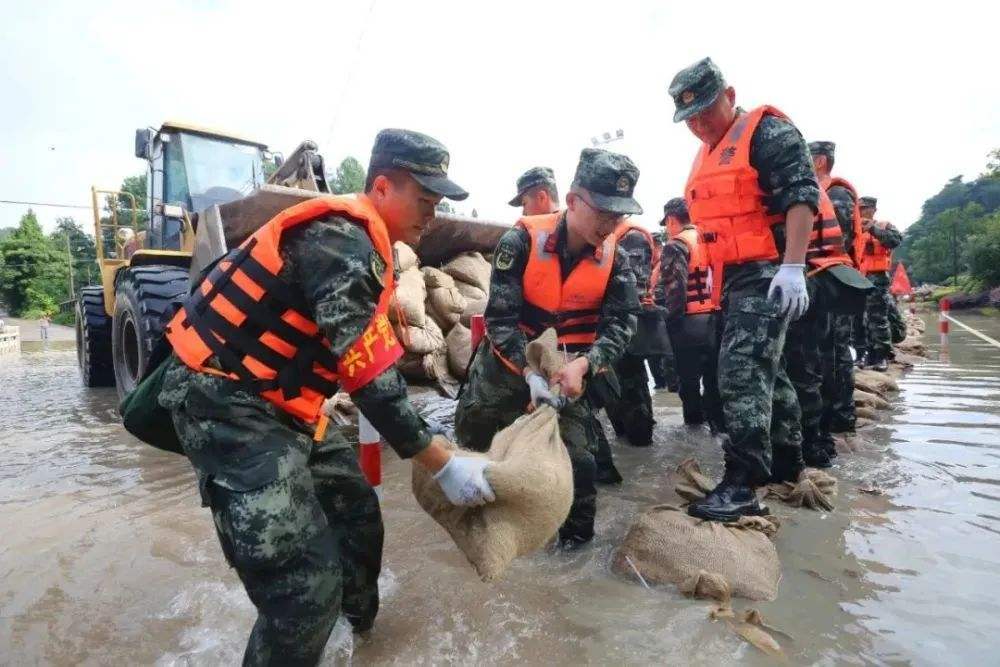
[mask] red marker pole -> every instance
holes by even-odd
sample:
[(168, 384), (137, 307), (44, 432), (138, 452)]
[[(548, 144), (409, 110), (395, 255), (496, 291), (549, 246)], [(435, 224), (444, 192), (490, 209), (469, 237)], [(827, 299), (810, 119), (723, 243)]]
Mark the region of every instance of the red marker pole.
[(947, 298), (942, 298), (939, 303), (939, 329), (941, 344), (942, 347), (947, 347), (948, 343), (949, 326), (950, 324), (948, 317), (950, 309), (950, 304)]
[(359, 463), (366, 480), (371, 484), (380, 500), (382, 499), (382, 491), (381, 436), (375, 428), (364, 415), (359, 412)]

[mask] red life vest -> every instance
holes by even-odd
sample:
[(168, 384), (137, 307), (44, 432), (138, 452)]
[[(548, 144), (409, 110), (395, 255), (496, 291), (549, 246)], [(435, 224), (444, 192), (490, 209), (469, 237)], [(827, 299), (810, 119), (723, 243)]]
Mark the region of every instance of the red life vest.
[(530, 253), (523, 275), (523, 303), (519, 326), (530, 339), (536, 337), (549, 327), (555, 327), (560, 345), (564, 344), (569, 351), (585, 351), (596, 340), (601, 308), (614, 263), (616, 240), (612, 233), (592, 255), (580, 259), (564, 281), (556, 248), (556, 232), (562, 213), (521, 218), (517, 224), (529, 233), (531, 241)]
[[(686, 314), (692, 315), (720, 310), (721, 283), (713, 268), (709, 252), (708, 244), (702, 241), (699, 233), (699, 241), (693, 248), (689, 247), (688, 275), (686, 289)], [(668, 230), (672, 238), (677, 238), (683, 229), (682, 223), (673, 216), (668, 216), (667, 221)]]
[(639, 295), (641, 304), (645, 307), (650, 307), (654, 305), (653, 293), (660, 276), (660, 265), (662, 249), (658, 243), (654, 240), (651, 233), (643, 227), (630, 221), (623, 221), (613, 232), (617, 245), (628, 233), (635, 232), (641, 234), (648, 245), (651, 253), (651, 271), (648, 283)]
[(845, 179), (840, 177), (830, 177), (825, 183), (821, 183), (822, 188), (828, 193), (830, 189), (836, 186), (840, 186), (849, 190), (852, 195), (854, 201), (854, 205), (852, 213), (852, 233), (853, 239), (851, 247), (846, 249), (852, 258), (855, 268), (860, 269), (861, 260), (864, 244), (861, 213), (860, 214), (859, 197), (857, 191), (851, 183)]
[[(318, 420), (324, 399), (336, 392), (339, 386), (350, 393), (362, 387), (395, 363), (404, 351), (393, 333), (387, 314), (394, 287), (393, 255), (388, 230), (367, 197), (316, 197), (283, 210), (238, 247), (224, 256), (196, 287), (169, 324), (165, 333), (179, 359), (196, 371), (223, 376), (241, 382), (287, 412), (310, 423)], [(301, 291), (278, 277), (283, 265), (280, 248), (284, 232), (332, 214), (350, 218), (365, 229), (384, 265), (381, 277), (384, 286), (372, 318), (361, 335), (338, 360), (330, 350), (330, 344), (309, 315), (310, 309)]]
[[(861, 265), (860, 270), (866, 275), (874, 273), (878, 273), (887, 272), (890, 267), (892, 250), (886, 247), (869, 231), (864, 231), (863, 236), (864, 240), (863, 245)], [(885, 226), (886, 223), (880, 222), (872, 222), (873, 225)]]
[(820, 190), (819, 208), (812, 227), (806, 252), (806, 261), (809, 267), (810, 274), (814, 274), (836, 265), (842, 265), (853, 266), (853, 262), (844, 247), (842, 230), (836, 216), (836, 211), (826, 191)]
[(703, 144), (693, 164), (685, 190), (685, 196), (690, 216), (696, 223), (703, 239), (710, 245), (709, 252), (713, 261), (721, 266), (762, 260), (766, 261), (778, 259), (779, 253), (770, 227), (785, 220), (783, 214), (768, 214), (763, 191), (758, 182), (758, 171), (750, 165), (750, 140), (764, 115), (786, 119), (785, 115), (773, 107), (763, 106), (738, 116), (724, 137), (714, 149)]

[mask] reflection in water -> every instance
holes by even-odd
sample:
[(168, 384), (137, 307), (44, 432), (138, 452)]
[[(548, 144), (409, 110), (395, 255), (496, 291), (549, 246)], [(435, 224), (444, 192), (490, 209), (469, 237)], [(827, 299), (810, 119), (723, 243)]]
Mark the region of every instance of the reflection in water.
[[(232, 664), (238, 662), (255, 612), (218, 550), (208, 513), (200, 508), (190, 468), (182, 458), (157, 451), (126, 436), (117, 422), (115, 391), (81, 389), (71, 345), (48, 344), (0, 360), (0, 505), (5, 519), (0, 554), (0, 654), (20, 663)], [(784, 571), (779, 601), (758, 605), (770, 623), (795, 638), (782, 643), (793, 662), (996, 662), (991, 647), (999, 624), (995, 582), (1000, 571), (1000, 372), (1000, 351), (961, 331), (951, 335), (950, 359), (929, 361), (905, 377), (893, 415), (867, 433), (862, 451), (838, 458), (834, 472), (840, 481), (837, 509), (828, 514), (771, 506), (785, 520), (776, 540)], [(687, 455), (697, 456), (707, 470), (719, 474), (719, 452), (707, 433), (681, 427), (676, 396), (657, 395), (657, 447), (647, 450), (616, 446), (616, 456), (627, 483), (601, 492), (596, 544), (575, 553), (540, 553), (516, 563), (504, 582), (481, 584), (441, 530), (425, 516), (408, 494), (409, 465), (387, 456), (385, 480), (386, 554), (381, 584), (384, 603), (375, 631), (367, 638), (351, 638), (348, 626), (339, 625), (328, 647), (327, 662), (422, 664), (445, 662), (661, 663), (674, 657), (695, 664), (770, 662), (707, 616), (708, 603), (686, 600), (668, 587), (649, 591), (608, 571), (610, 554), (641, 507), (672, 498), (665, 486), (669, 471)], [(422, 392), (416, 399), (427, 416), (450, 425), (452, 403)], [(1000, 320), (961, 318), (993, 335), (1000, 333)]]

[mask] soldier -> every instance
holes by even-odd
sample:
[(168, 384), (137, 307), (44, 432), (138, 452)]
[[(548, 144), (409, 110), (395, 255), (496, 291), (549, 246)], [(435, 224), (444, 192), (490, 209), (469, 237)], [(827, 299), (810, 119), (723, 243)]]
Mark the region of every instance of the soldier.
[(748, 112), (735, 107), (735, 92), (709, 57), (679, 71), (668, 88), (676, 106), (675, 122), (683, 121), (703, 143), (694, 162), (685, 191), (688, 207), (714, 264), (725, 268), (721, 305), (724, 320), (719, 359), (719, 385), (727, 434), (724, 439), (725, 473), (720, 483), (703, 499), (687, 506), (690, 515), (715, 521), (732, 521), (743, 515), (760, 515), (769, 511), (756, 499), (755, 488), (771, 481), (796, 480), (803, 469), (799, 408), (795, 393), (781, 362), (788, 322), (801, 316), (809, 307), (805, 281), (805, 251), (819, 202), (819, 191), (806, 143), (794, 125), (779, 110), (765, 105)]
[[(855, 434), (856, 420), (854, 400), (854, 361), (851, 354), (851, 344), (854, 322), (864, 316), (864, 301), (843, 301), (835, 304), (825, 336), (820, 340), (823, 380), (822, 390), (823, 412), (821, 427), (823, 444), (830, 459), (838, 455), (831, 435), (851, 437)], [(831, 142), (812, 142), (810, 148), (821, 189), (825, 190), (833, 205), (845, 248), (850, 256), (855, 269), (859, 269), (862, 246), (862, 230), (857, 191), (848, 180), (831, 175), (835, 157), (835, 144)]]
[[(802, 451), (805, 464), (822, 468), (831, 467), (831, 452), (835, 452), (833, 437), (825, 427), (823, 387), (824, 381), (824, 359), (833, 357), (834, 339), (832, 332), (835, 315), (851, 313), (860, 310), (870, 285), (853, 266), (853, 262), (844, 245), (844, 236), (833, 205), (825, 190), (821, 188), (819, 210), (813, 224), (806, 253), (807, 267), (807, 287), (810, 298), (810, 306), (805, 315), (790, 324), (786, 338), (785, 355), (787, 373), (795, 388), (802, 415)], [(828, 157), (833, 155), (833, 144), (829, 142), (815, 142), (809, 145), (821, 186), (829, 179)], [(848, 391), (853, 391), (853, 381)]]
[[(668, 344), (663, 355), (647, 357), (647, 363), (654, 382), (654, 389), (678, 392), (678, 380), (675, 365), (675, 359), (672, 348)], [(660, 229), (652, 233), (654, 241), (658, 246), (661, 259), (658, 268), (658, 275), (654, 275), (651, 280), (654, 291), (654, 303), (661, 308), (666, 308), (663, 292), (661, 288), (662, 280), (663, 250), (668, 241), (666, 233), (663, 228), (666, 222), (665, 218), (660, 221)]]
[[(560, 411), (560, 431), (572, 462), (574, 475), (574, 500), (568, 519), (560, 530), (559, 539), (566, 547), (584, 544), (593, 538), (596, 506), (595, 471), (596, 436), (589, 397), (583, 395), (585, 378), (590, 383), (619, 360), (633, 334), (639, 305), (634, 278), (624, 251), (616, 247), (612, 234), (624, 215), (642, 212), (632, 194), (640, 172), (628, 157), (597, 149), (583, 149), (564, 212), (522, 218), (498, 243), (494, 257), (489, 300), (485, 314), (486, 334), (474, 353), (465, 387), (458, 401), (455, 424), (458, 442), (474, 450), (486, 451), (495, 433), (512, 423), (530, 404), (559, 403), (550, 392), (550, 382), (561, 387), (562, 395), (572, 399)], [(525, 344), (549, 327), (555, 327), (561, 344), (576, 355), (555, 378), (544, 378), (526, 368)]]
[(509, 201), (509, 205), (516, 207), (522, 207), (522, 216), (532, 216), (553, 213), (559, 210), (559, 198), (553, 170), (547, 167), (534, 167), (529, 169), (516, 180), (517, 194)]
[[(719, 351), (718, 342), (719, 315), (720, 307), (715, 288), (722, 277), (714, 275), (705, 243), (694, 243), (686, 270), (675, 277), (672, 289), (683, 295), (683, 306), (669, 322), (671, 345), (674, 350), (679, 378), (679, 395), (682, 405), (684, 423), (693, 426), (707, 422), (713, 434), (725, 432), (721, 401), (719, 396), (717, 364)], [(672, 238), (678, 238), (681, 233), (687, 230), (697, 233), (691, 221), (685, 200), (679, 196), (668, 201), (664, 208), (666, 226)]]
[(441, 436), (432, 436), (407, 399), (406, 384), (393, 365), (403, 352), (386, 317), (394, 285), (392, 241), (416, 242), (442, 196), (462, 200), (468, 194), (447, 178), (449, 155), (443, 145), (426, 135), (404, 130), (384, 130), (375, 138), (364, 195), (314, 198), (283, 210), (206, 274), (168, 326), (166, 335), (173, 349), (159, 403), (170, 412), (183, 447), (196, 472), (203, 505), (210, 507), (225, 558), (237, 571), (258, 613), (244, 656), (244, 664), (316, 664), (341, 610), (357, 632), (371, 628), (377, 612), (383, 533), (378, 499), (362, 474), (351, 445), (320, 414), (324, 399), (341, 387), (402, 458), (412, 458), (432, 472), (451, 502), (465, 506), (493, 500), (482, 461), (453, 455)]
[(891, 251), (902, 242), (902, 235), (891, 223), (874, 220), (877, 204), (876, 197), (860, 197), (860, 213), (862, 220), (861, 270), (876, 288), (869, 294), (866, 309), (866, 324), (865, 339), (855, 339), (855, 345), (861, 345), (867, 350), (863, 365), (875, 370), (885, 371), (891, 350), (891, 334), (889, 324), (889, 309), (895, 305), (889, 292), (890, 281)]

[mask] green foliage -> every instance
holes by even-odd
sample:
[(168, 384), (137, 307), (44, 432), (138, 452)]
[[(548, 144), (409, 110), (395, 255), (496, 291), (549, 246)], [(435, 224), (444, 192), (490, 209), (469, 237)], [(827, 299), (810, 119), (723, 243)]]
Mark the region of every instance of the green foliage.
[(68, 249), (72, 257), (74, 284), (77, 290), (95, 280), (97, 275), (96, 258), (96, 248), (94, 240), (72, 217), (57, 218), (56, 225), (57, 229), (49, 236), (59, 249)]
[(983, 175), (985, 178), (1000, 179), (1000, 147), (989, 152), (988, 155), (989, 161), (988, 161), (986, 170)]
[(343, 159), (337, 169), (334, 176), (330, 181), (331, 190), (336, 194), (346, 194), (359, 193), (363, 191), (366, 178), (366, 172), (359, 161), (355, 157), (348, 156)]
[[(112, 212), (116, 214), (119, 227), (130, 227), (133, 222), (133, 212), (131, 199), (124, 195), (116, 197), (108, 195), (105, 199), (101, 218), (103, 242), (106, 253), (114, 252), (115, 246), (114, 234), (111, 225), (113, 217)], [(147, 229), (149, 220), (146, 197), (147, 179), (147, 174), (143, 173), (135, 176), (126, 177), (119, 188), (120, 192), (129, 193), (135, 197), (135, 219), (139, 231)]]
[(970, 240), (966, 256), (971, 278), (978, 281), (982, 286), (977, 292), (989, 286), (1000, 285), (1000, 214), (996, 214), (985, 220), (984, 228)]
[(71, 298), (68, 290), (69, 256), (65, 249), (60, 250), (57, 242), (45, 236), (34, 213), (30, 209), (22, 218), (17, 229), (0, 244), (0, 297), (15, 316), (27, 313), (56, 312), (58, 302)]

